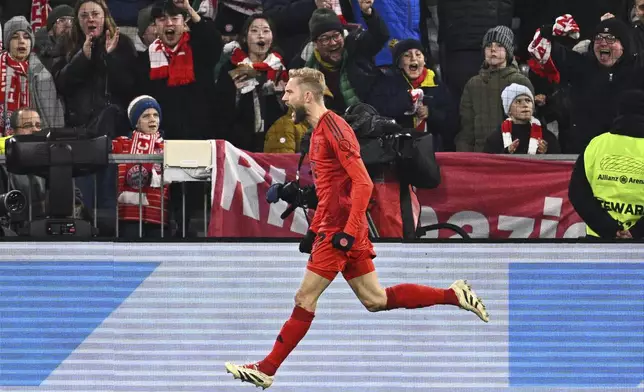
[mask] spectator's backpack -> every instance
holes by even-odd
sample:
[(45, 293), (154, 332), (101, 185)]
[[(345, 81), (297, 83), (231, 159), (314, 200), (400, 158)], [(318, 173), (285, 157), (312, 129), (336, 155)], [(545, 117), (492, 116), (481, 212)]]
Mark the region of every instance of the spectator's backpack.
[(362, 159), (366, 166), (393, 163), (397, 166), (400, 181), (420, 188), (429, 189), (436, 188), (441, 182), (440, 169), (435, 158), (432, 135), (403, 128), (392, 119), (380, 116), (372, 106), (362, 103), (350, 106), (346, 111), (344, 117), (354, 131), (360, 144)]

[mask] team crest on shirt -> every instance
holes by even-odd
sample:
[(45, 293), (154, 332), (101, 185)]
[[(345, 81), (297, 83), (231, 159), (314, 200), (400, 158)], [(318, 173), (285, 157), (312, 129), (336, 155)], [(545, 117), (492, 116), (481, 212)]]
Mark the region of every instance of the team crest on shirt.
[(127, 171), (126, 176), (126, 182), (128, 186), (134, 189), (139, 189), (139, 183), (144, 187), (150, 182), (150, 173), (144, 166), (134, 165)]

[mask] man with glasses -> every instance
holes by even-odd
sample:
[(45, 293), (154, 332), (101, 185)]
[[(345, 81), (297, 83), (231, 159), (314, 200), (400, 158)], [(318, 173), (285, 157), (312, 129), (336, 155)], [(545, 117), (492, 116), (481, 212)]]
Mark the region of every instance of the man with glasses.
[(62, 45), (66, 37), (70, 37), (71, 29), (74, 19), (74, 12), (73, 8), (67, 5), (61, 5), (53, 8), (47, 19), (47, 26), (36, 31), (35, 36), (35, 44), (34, 51), (39, 57), (41, 61), (50, 72), (55, 61), (58, 58), (63, 55)]
[(343, 113), (347, 107), (360, 102), (366, 102), (373, 86), (380, 73), (373, 62), (373, 58), (383, 47), (389, 39), (389, 33), (386, 25), (373, 7), (373, 0), (359, 0), (359, 4), (362, 15), (367, 27), (366, 31), (359, 27), (351, 32), (347, 32), (336, 12), (327, 8), (319, 8), (314, 11), (309, 21), (310, 34), (313, 45), (313, 53), (293, 61), (290, 68), (300, 68), (304, 66), (320, 70), (326, 78), (326, 84), (333, 96), (330, 100), (326, 101), (330, 109), (337, 113)]
[(529, 52), (544, 64), (551, 59), (561, 76), (561, 84), (571, 84), (571, 125), (569, 133), (560, 135), (560, 142), (564, 153), (580, 153), (588, 144), (592, 138), (610, 130), (617, 112), (617, 98), (623, 91), (644, 88), (644, 62), (634, 53), (630, 26), (617, 18), (608, 18), (599, 23), (593, 33), (588, 54), (579, 54), (556, 41), (567, 35), (578, 35), (579, 29), (574, 19), (569, 15), (558, 17), (554, 25), (542, 27), (530, 46)]
[[(41, 121), (39, 113), (34, 109), (26, 107), (14, 111), (10, 117), (10, 125), (13, 130), (15, 135), (29, 135), (41, 130)], [(5, 145), (6, 141), (13, 136), (11, 135), (0, 138), (0, 155), (5, 154)]]

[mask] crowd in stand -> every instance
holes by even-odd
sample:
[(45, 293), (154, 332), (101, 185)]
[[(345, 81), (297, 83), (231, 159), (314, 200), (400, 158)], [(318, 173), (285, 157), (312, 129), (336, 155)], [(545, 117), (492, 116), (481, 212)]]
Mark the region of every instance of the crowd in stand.
[[(193, 0), (0, 0), (0, 17), (4, 50), (0, 55), (0, 132), (4, 137), (50, 127), (85, 127), (115, 139), (115, 152), (150, 154), (163, 149), (163, 139), (224, 139), (250, 152), (296, 153), (306, 126), (292, 122), (291, 111), (281, 100), (289, 69), (307, 66), (324, 72), (328, 89), (324, 95), (329, 108), (341, 114), (354, 103), (366, 103), (410, 129), (434, 134), (438, 151), (538, 154), (580, 153), (593, 137), (609, 130), (617, 113), (617, 97), (626, 90), (644, 88), (644, 63), (638, 54), (644, 49), (644, 0), (494, 0)], [(99, 185), (108, 188), (120, 177), (120, 202), (127, 203), (124, 188), (137, 188), (127, 180), (144, 174), (148, 186), (161, 168), (134, 166), (100, 174)], [(26, 107), (33, 108), (40, 118), (29, 130), (13, 128), (12, 114)], [(80, 182), (76, 185), (93, 204), (93, 184)], [(108, 210), (115, 208), (113, 196), (96, 202)], [(146, 139), (148, 148), (142, 150), (136, 140)], [(161, 223), (157, 217), (147, 222)]]

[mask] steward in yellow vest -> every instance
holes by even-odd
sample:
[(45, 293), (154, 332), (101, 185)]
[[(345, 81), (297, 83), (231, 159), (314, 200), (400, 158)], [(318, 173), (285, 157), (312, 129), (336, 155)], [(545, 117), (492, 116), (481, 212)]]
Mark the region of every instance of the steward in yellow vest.
[(569, 198), (576, 211), (586, 223), (588, 236), (606, 239), (625, 238), (644, 238), (644, 91), (626, 91), (621, 97), (619, 102), (618, 115), (611, 131), (593, 138), (589, 144), (578, 158), (573, 171), (569, 187)]

